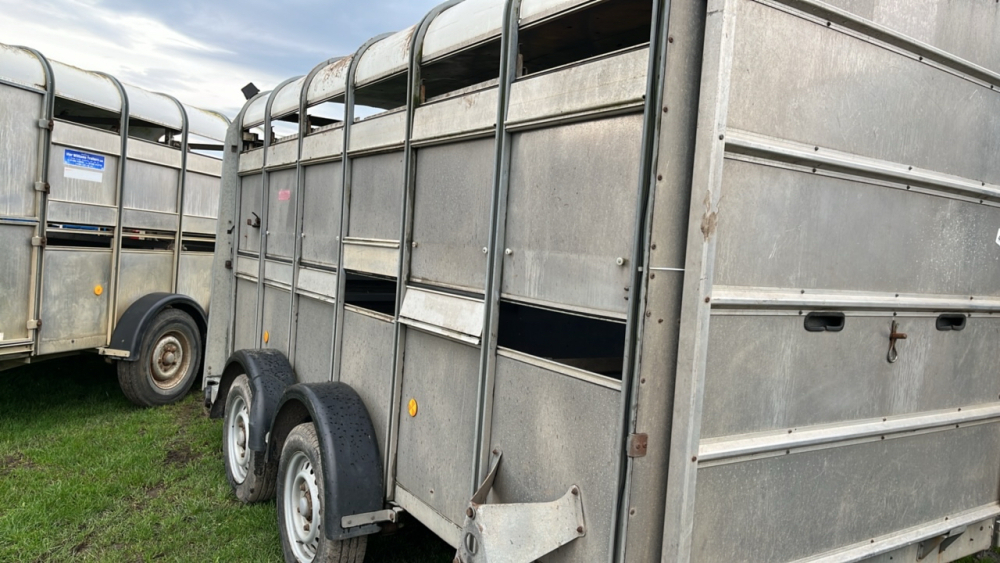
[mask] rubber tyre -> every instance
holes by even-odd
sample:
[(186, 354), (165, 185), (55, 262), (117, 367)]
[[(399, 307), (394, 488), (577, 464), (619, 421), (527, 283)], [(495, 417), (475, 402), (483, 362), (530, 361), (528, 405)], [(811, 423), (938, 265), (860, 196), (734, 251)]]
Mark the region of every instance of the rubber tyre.
[[(157, 314), (142, 336), (138, 361), (118, 361), (117, 366), (118, 379), (121, 389), (128, 399), (139, 406), (160, 406), (177, 402), (188, 393), (195, 379), (201, 362), (202, 340), (200, 330), (192, 317), (183, 311), (176, 309), (168, 308)], [(154, 379), (153, 355), (159, 350), (163, 353), (163, 346), (175, 345), (181, 353), (181, 365), (172, 371), (169, 379)]]
[[(311, 499), (323, 499), (325, 491), (324, 474), (317, 435), (313, 423), (304, 423), (295, 427), (288, 435), (282, 449), (277, 478), (277, 515), (283, 553), (286, 563), (363, 563), (368, 538), (364, 536), (340, 540), (327, 539), (322, 519), (322, 502), (308, 502), (313, 541), (306, 542), (313, 548), (293, 548), (292, 542), (296, 542), (294, 527), (297, 522), (304, 522), (290, 493), (300, 490), (301, 480), (296, 476), (307, 475)], [(311, 557), (303, 552), (315, 550)]]
[[(247, 375), (240, 375), (233, 381), (226, 399), (223, 429), (223, 451), (227, 478), (237, 497), (242, 503), (254, 503), (271, 499), (275, 493), (277, 468), (275, 464), (265, 464), (266, 453), (252, 450), (247, 447), (249, 428), (249, 414), (252, 404), (252, 393)], [(241, 437), (243, 444), (240, 448)]]

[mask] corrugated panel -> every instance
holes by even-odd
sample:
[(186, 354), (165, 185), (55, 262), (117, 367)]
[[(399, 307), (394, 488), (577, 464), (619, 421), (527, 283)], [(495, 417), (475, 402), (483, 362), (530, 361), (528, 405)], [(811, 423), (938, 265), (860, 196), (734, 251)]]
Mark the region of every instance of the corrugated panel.
[(178, 131), (182, 129), (183, 119), (179, 108), (175, 102), (166, 96), (158, 94), (130, 85), (124, 85), (129, 101), (129, 116), (168, 127)]
[(45, 89), (45, 76), (42, 64), (33, 54), (23, 49), (6, 45), (0, 43), (0, 79), (23, 85)]
[(121, 112), (122, 102), (119, 92), (113, 82), (107, 78), (57, 61), (50, 61), (53, 71), (57, 96), (69, 99), (115, 112)]
[(358, 65), (355, 76), (355, 83), (360, 86), (407, 69), (410, 45), (416, 26), (414, 25), (377, 42), (364, 52)]
[(468, 0), (443, 12), (429, 26), (423, 45), (423, 60), (427, 61), (457, 50), (463, 47), (500, 36), (503, 21), (504, 0)]

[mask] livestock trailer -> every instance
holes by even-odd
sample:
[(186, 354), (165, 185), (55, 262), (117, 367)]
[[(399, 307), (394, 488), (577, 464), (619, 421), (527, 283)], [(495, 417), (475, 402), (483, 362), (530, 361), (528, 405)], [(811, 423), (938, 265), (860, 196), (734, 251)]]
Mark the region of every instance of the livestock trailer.
[(0, 45), (0, 270), (0, 370), (67, 354), (96, 351), (117, 362), (118, 377), (125, 395), (139, 405), (165, 404), (187, 393), (200, 370), (211, 284), (210, 279), (222, 162), (217, 155), (230, 121), (222, 115), (184, 105), (173, 97), (124, 84), (106, 74), (86, 71), (48, 59), (35, 49)]
[(408, 30), (372, 38), (350, 56), (331, 60), (248, 101), (227, 134), (205, 376), (212, 415), (224, 419), (223, 455), (230, 483), (243, 502), (276, 497), (283, 550), (287, 561), (361, 561), (367, 536), (405, 510), (457, 549), (456, 562), (522, 562), (815, 563), (952, 561), (991, 547), (1000, 506), (1000, 318), (1000, 5), (994, 0), (603, 0), (469, 0), (445, 2)]

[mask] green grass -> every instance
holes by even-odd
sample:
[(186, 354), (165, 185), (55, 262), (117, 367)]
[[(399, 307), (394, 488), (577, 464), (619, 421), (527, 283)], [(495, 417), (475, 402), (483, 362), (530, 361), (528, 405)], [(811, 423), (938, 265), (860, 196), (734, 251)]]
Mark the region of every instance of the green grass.
[[(273, 501), (257, 505), (243, 505), (235, 500), (226, 481), (221, 453), (221, 423), (205, 417), (197, 391), (175, 406), (144, 410), (133, 406), (120, 393), (113, 367), (94, 357), (86, 356), (40, 363), (0, 373), (0, 562), (97, 561), (106, 562), (181, 561), (261, 562), (282, 560)], [(415, 522), (392, 536), (370, 538), (368, 561), (399, 563), (451, 562), (453, 550)]]

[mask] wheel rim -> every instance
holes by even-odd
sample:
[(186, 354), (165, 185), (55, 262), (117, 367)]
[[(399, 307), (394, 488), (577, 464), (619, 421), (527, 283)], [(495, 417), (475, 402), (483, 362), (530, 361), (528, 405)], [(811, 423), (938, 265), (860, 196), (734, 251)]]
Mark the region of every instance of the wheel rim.
[(178, 331), (169, 331), (160, 336), (155, 345), (150, 360), (150, 369), (153, 384), (164, 390), (169, 390), (180, 384), (187, 373), (191, 361), (190, 344), (188, 337)]
[(284, 477), (284, 492), (282, 496), (285, 532), (292, 550), (298, 560), (304, 563), (312, 562), (319, 546), (322, 525), (321, 506), (318, 487), (312, 462), (302, 451), (296, 451), (289, 462)]
[(233, 478), (239, 484), (243, 483), (246, 478), (249, 466), (248, 435), (249, 427), (248, 406), (242, 396), (236, 395), (233, 400), (226, 422), (227, 430), (226, 450)]

